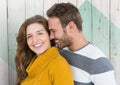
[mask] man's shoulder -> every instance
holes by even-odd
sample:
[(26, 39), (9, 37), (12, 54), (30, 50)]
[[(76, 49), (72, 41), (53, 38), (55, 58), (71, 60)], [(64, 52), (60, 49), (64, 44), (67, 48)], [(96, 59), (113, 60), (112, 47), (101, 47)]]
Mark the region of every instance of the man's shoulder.
[(91, 74), (95, 74), (105, 72), (112, 70), (114, 70), (113, 66), (109, 59), (108, 59), (105, 57), (100, 57), (96, 59), (93, 59), (88, 57), (84, 55), (79, 54), (71, 52), (67, 50), (60, 50), (60, 54), (67, 60), (69, 64), (75, 67), (83, 70)]

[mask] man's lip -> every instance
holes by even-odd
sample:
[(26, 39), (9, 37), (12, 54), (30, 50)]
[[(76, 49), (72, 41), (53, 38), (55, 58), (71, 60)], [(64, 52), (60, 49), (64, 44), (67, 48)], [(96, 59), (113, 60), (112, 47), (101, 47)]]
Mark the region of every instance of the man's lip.
[(55, 42), (57, 45), (60, 44), (59, 40), (55, 40)]
[(55, 40), (55, 43), (58, 43), (59, 41), (60, 40)]

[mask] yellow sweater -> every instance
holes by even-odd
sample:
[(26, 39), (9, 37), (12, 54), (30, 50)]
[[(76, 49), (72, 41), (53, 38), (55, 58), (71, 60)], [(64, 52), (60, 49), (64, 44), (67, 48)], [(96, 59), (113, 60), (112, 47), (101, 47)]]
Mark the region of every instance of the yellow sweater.
[(68, 64), (64, 58), (60, 55), (57, 49), (58, 48), (52, 47), (51, 48), (47, 50), (47, 51), (40, 55), (35, 59), (33, 59), (31, 63), (29, 65), (26, 70), (28, 74), (28, 75), (21, 83), (21, 85), (74, 85), (73, 82), (72, 78), (72, 74), (70, 70), (70, 68)]

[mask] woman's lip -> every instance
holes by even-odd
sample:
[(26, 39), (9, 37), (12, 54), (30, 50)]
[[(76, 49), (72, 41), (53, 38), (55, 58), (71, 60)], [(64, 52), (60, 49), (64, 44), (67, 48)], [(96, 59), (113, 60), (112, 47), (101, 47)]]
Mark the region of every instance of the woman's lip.
[(43, 44), (37, 44), (35, 45), (33, 46), (35, 47), (39, 47)]

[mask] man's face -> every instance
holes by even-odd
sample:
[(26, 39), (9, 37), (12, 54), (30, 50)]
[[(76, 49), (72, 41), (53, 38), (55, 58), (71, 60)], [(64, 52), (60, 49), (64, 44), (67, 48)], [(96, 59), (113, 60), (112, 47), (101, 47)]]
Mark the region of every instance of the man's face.
[[(56, 45), (60, 48), (69, 47), (71, 44), (71, 37), (67, 34), (67, 30), (66, 29), (68, 28), (62, 28), (62, 26), (60, 20), (56, 17), (52, 17), (48, 19), (49, 28), (51, 35), (50, 33), (50, 38), (55, 40)], [(63, 29), (64, 29), (64, 30), (63, 31)]]

